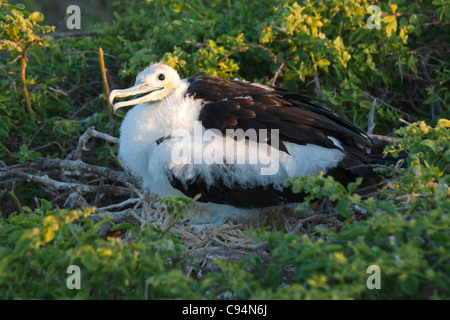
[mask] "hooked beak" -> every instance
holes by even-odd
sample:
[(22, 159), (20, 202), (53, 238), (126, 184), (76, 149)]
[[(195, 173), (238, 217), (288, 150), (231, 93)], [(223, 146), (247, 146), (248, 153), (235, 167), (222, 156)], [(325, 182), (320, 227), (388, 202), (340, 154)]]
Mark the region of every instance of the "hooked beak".
[[(154, 87), (147, 84), (140, 84), (129, 88), (120, 90), (118, 89), (110, 91), (109, 102), (113, 108), (114, 113), (120, 108), (125, 106), (136, 105), (145, 102), (151, 101), (148, 96), (153, 92), (163, 89), (163, 87)], [(128, 97), (131, 96), (136, 96), (132, 99), (127, 101), (120, 102), (115, 104), (113, 102), (115, 97)]]

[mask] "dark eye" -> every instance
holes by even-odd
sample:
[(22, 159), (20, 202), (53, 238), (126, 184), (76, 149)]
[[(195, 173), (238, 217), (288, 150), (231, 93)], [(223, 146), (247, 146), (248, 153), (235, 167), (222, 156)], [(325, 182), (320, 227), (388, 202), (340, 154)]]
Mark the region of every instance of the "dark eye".
[(158, 77), (159, 80), (161, 81), (165, 80), (165, 75), (163, 74), (159, 74)]

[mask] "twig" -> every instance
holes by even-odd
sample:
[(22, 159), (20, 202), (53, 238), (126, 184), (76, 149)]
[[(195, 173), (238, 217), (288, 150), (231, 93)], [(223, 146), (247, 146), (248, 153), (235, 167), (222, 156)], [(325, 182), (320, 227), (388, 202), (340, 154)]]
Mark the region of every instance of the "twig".
[(435, 196), (434, 194), (406, 194), (408, 195), (403, 195), (395, 197), (394, 199), (396, 200), (407, 199), (409, 202), (411, 199), (412, 198), (431, 198)]
[(79, 89), (85, 87), (89, 86), (90, 87), (95, 84), (101, 84), (104, 82), (96, 80), (95, 81), (87, 82), (89, 83), (84, 83), (80, 85), (74, 86), (69, 90), (68, 91), (67, 93), (70, 95)]
[(376, 98), (374, 98), (372, 104), (371, 110), (369, 116), (368, 123), (368, 127), (367, 134), (370, 135), (371, 135), (375, 126), (374, 119), (374, 114), (376, 102)]
[(114, 120), (113, 116), (112, 107), (109, 102), (109, 92), (110, 92), (106, 74), (107, 70), (105, 67), (104, 58), (104, 54), (102, 49), (100, 46), (99, 51), (99, 60), (102, 76), (104, 88), (106, 96), (106, 106), (109, 120), (110, 128), (110, 133), (111, 135), (114, 131)]
[(131, 176), (123, 172), (113, 170), (106, 167), (102, 167), (89, 164), (85, 163), (80, 160), (73, 161), (69, 160), (54, 159), (38, 158), (37, 163), (38, 167), (42, 169), (62, 169), (75, 171), (79, 171), (85, 173), (91, 173), (105, 177), (111, 180), (120, 182), (126, 184), (130, 184), (134, 186), (139, 183), (139, 179)]
[(388, 103), (380, 99), (375, 97), (367, 92), (366, 92), (362, 90), (359, 91), (372, 99), (377, 99), (377, 101), (378, 103), (383, 105), (409, 118), (414, 120), (415, 122), (417, 119), (417, 118), (399, 109), (394, 107)]
[(16, 177), (20, 178), (29, 182), (33, 182), (41, 184), (47, 187), (52, 190), (72, 190), (77, 191), (81, 193), (100, 192), (107, 193), (111, 193), (117, 195), (130, 195), (130, 191), (128, 188), (120, 187), (109, 185), (95, 186), (97, 185), (87, 185), (79, 183), (69, 183), (57, 181), (48, 177), (48, 175), (40, 176), (34, 175), (14, 169), (4, 173), (0, 171), (0, 177), (8, 176), (12, 177)]
[(117, 144), (119, 143), (119, 139), (111, 136), (107, 134), (99, 132), (94, 129), (94, 126), (90, 126), (86, 131), (80, 138), (76, 149), (73, 156), (73, 159), (78, 160), (81, 158), (82, 150), (87, 151), (86, 146), (87, 141), (92, 137), (100, 138), (107, 141), (112, 143)]
[(81, 242), (77, 235), (75, 233), (72, 227), (72, 224), (70, 223), (69, 222), (68, 227), (71, 233), (76, 240), (79, 245), (81, 245)]
[(113, 212), (94, 214), (90, 215), (89, 218), (95, 222), (96, 222), (107, 217), (107, 215), (111, 215), (113, 218), (113, 222), (128, 222), (136, 224), (139, 222), (133, 217), (129, 214), (130, 211), (131, 210), (127, 209), (122, 211), (117, 212)]
[(187, 40), (185, 41), (184, 42), (193, 46), (197, 48), (201, 48), (205, 46), (203, 43), (196, 42)]
[(282, 70), (285, 66), (285, 62), (283, 61), (280, 66), (277, 70), (274, 75), (274, 78), (272, 82), (272, 86), (275, 86), (275, 83), (278, 77), (281, 73)]
[(399, 118), (399, 121), (409, 126), (411, 125), (411, 123), (401, 118)]
[(323, 93), (320, 86), (319, 74), (320, 73), (316, 72), (313, 77), (315, 86), (315, 92), (316, 96), (318, 96), (322, 97), (323, 95)]
[(380, 141), (385, 142), (389, 144), (391, 144), (398, 141), (400, 139), (398, 138), (392, 137), (380, 135), (372, 134), (368, 134), (369, 138), (372, 140)]
[(86, 103), (82, 106), (76, 111), (68, 118), (69, 120), (74, 118), (74, 117), (88, 106), (93, 103), (100, 99), (99, 95), (98, 97), (95, 98)]
[(61, 117), (51, 117), (53, 118), (46, 119), (42, 125), (36, 131), (30, 139), (27, 144), (27, 147), (29, 147), (34, 139), (45, 126), (51, 121), (56, 120), (60, 120), (65, 118)]
[(138, 198), (133, 198), (124, 201), (120, 203), (107, 206), (101, 208), (97, 208), (97, 212), (100, 212), (112, 210), (124, 207), (131, 204), (134, 204), (142, 199)]
[(52, 141), (44, 145), (31, 149), (31, 150), (35, 151), (47, 148), (49, 146), (54, 144), (54, 145), (58, 146), (58, 147), (61, 151), (62, 155), (65, 156), (67, 154), (65, 150), (59, 142), (56, 141)]
[(94, 31), (88, 31), (84, 32), (77, 31), (73, 32), (66, 32), (58, 33), (56, 32), (43, 35), (40, 35), (40, 37), (52, 37), (56, 39), (59, 38), (78, 37), (90, 36), (94, 36), (98, 35), (98, 33)]
[(306, 218), (298, 220), (298, 225), (300, 225), (306, 222), (307, 222), (319, 219), (327, 219), (333, 217), (338, 216), (338, 214), (334, 214), (328, 213), (324, 214), (320, 213), (316, 213), (318, 214), (315, 214)]

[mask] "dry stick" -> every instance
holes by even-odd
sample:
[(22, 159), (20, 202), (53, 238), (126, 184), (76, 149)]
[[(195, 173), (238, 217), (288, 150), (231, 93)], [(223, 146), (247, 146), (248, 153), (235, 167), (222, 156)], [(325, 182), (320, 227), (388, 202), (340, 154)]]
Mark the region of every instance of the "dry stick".
[(128, 188), (120, 187), (109, 185), (103, 185), (99, 186), (95, 185), (87, 185), (79, 183), (69, 183), (57, 181), (50, 178), (46, 175), (42, 176), (37, 176), (18, 170), (11, 170), (5, 173), (0, 172), (0, 177), (8, 176), (13, 177), (17, 177), (27, 181), (30, 181), (44, 185), (53, 190), (75, 190), (81, 193), (99, 192), (110, 193), (117, 195), (130, 195), (130, 191)]
[(376, 97), (375, 99), (373, 99), (371, 110), (369, 116), (368, 123), (368, 127), (367, 134), (370, 135), (373, 133), (373, 130), (375, 126), (374, 119), (374, 114), (376, 101)]
[[(128, 222), (136, 224), (139, 222), (136, 218), (132, 217), (129, 213), (130, 209), (127, 209), (122, 211), (116, 212), (108, 212), (108, 214), (112, 216), (114, 222)], [(90, 215), (89, 218), (95, 222), (105, 218), (108, 215), (104, 212), (100, 212), (102, 213), (94, 214)]]
[(73, 159), (77, 160), (81, 158), (82, 151), (87, 149), (86, 148), (86, 144), (88, 140), (92, 137), (96, 137), (105, 140), (114, 144), (118, 144), (119, 143), (119, 139), (117, 138), (104, 133), (99, 132), (94, 129), (94, 126), (90, 126), (86, 131), (80, 138), (77, 147), (73, 156)]
[(398, 138), (392, 137), (380, 135), (372, 134), (368, 134), (369, 138), (372, 140), (380, 141), (385, 142), (389, 144), (391, 144), (398, 141), (400, 139)]
[(324, 213), (326, 214), (320, 213), (318, 213), (311, 216), (307, 217), (303, 219), (298, 220), (298, 225), (300, 225), (306, 222), (307, 222), (319, 219), (328, 219), (332, 217), (338, 216), (339, 215), (335, 213), (329, 214), (331, 213)]
[(319, 74), (320, 73), (316, 72), (313, 77), (314, 84), (315, 86), (315, 94), (318, 96), (322, 97), (323, 95), (323, 93), (320, 86)]
[(112, 107), (109, 102), (109, 92), (110, 92), (106, 74), (107, 70), (105, 67), (104, 58), (104, 54), (102, 49), (100, 46), (99, 51), (99, 59), (101, 70), (103, 81), (104, 88), (106, 96), (107, 106), (110, 128), (110, 133), (111, 135), (114, 131), (114, 120), (112, 111)]
[[(123, 172), (113, 170), (106, 167), (97, 166), (85, 163), (80, 160), (75, 161), (67, 160), (55, 159), (37, 158), (37, 164), (40, 169), (63, 169), (73, 171), (79, 171), (85, 173), (90, 173), (102, 176), (111, 180), (120, 182), (128, 185), (129, 184), (134, 186), (139, 185), (139, 179), (131, 176)], [(129, 190), (132, 191), (136, 190)]]
[(50, 121), (64, 119), (63, 117), (51, 117), (53, 118), (46, 119), (41, 126), (42, 127), (39, 127), (30, 139), (27, 144), (27, 147), (30, 147), (31, 144), (34, 139), (39, 133)]
[(377, 99), (377, 101), (378, 103), (387, 107), (407, 117), (416, 121), (417, 121), (417, 118), (399, 109), (394, 107), (388, 103), (380, 99), (375, 97), (369, 93), (362, 90), (359, 91), (372, 99)]
[(274, 78), (272, 82), (272, 86), (275, 86), (275, 83), (279, 75), (281, 74), (282, 70), (285, 66), (285, 62), (282, 62), (280, 66), (277, 70), (274, 75)]
[(99, 96), (95, 98), (86, 103), (82, 106), (76, 111), (68, 118), (69, 120), (74, 118), (76, 115), (82, 111), (88, 106), (93, 103), (97, 101), (100, 97)]
[(99, 208), (97, 208), (97, 212), (100, 212), (112, 210), (124, 207), (131, 204), (134, 204), (141, 200), (140, 198), (131, 198), (133, 199), (129, 199), (117, 204), (114, 204), (107, 206)]

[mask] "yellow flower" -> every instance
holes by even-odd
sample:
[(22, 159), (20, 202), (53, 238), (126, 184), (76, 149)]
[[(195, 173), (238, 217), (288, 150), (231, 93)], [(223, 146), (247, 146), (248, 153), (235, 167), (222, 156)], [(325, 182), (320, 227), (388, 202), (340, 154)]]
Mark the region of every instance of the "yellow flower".
[(103, 257), (110, 256), (112, 255), (112, 250), (108, 249), (104, 250), (101, 250), (99, 253), (99, 255)]
[(426, 135), (429, 131), (430, 127), (425, 124), (425, 122), (421, 121), (420, 120), (419, 125), (420, 128)]
[(49, 227), (53, 230), (56, 231), (58, 228), (58, 222), (56, 218), (54, 216), (50, 215), (50, 216), (45, 217), (44, 222), (44, 226)]
[(346, 257), (340, 252), (336, 252), (334, 253), (335, 259), (336, 259), (338, 263), (343, 263), (347, 261)]
[(450, 120), (444, 119), (439, 119), (438, 123), (437, 128), (449, 128), (450, 126)]
[(308, 282), (309, 285), (315, 287), (313, 286), (317, 286), (317, 281), (314, 279), (309, 279)]

